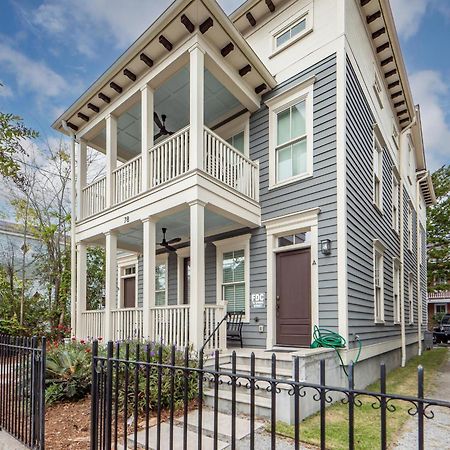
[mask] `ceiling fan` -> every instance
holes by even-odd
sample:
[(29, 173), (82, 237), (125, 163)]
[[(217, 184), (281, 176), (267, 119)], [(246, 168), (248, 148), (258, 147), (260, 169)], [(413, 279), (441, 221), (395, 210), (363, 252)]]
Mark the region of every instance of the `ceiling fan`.
[(170, 135), (171, 135), (175, 132), (169, 131), (166, 128), (165, 123), (167, 116), (164, 114), (161, 115), (161, 120), (156, 112), (154, 112), (154, 121), (157, 126), (158, 126), (159, 130), (159, 132), (154, 136), (154, 140), (158, 140), (161, 136)]
[(171, 245), (181, 241), (181, 238), (177, 237), (177, 238), (170, 239), (169, 241), (166, 240), (166, 236), (167, 228), (162, 228), (163, 235), (163, 239), (161, 243), (158, 244), (163, 247), (170, 252), (176, 252), (176, 248)]

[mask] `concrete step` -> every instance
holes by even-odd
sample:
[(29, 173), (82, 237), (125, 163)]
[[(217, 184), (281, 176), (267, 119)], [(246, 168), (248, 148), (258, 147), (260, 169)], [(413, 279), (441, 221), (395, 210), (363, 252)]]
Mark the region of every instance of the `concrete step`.
[[(256, 376), (271, 377), (272, 372), (271, 367), (258, 365), (258, 367), (255, 363), (255, 372)], [(292, 367), (286, 369), (284, 365), (281, 369), (277, 366), (276, 372), (277, 378), (282, 378), (291, 379), (293, 375)], [(244, 364), (236, 365), (236, 372), (243, 374), (250, 374), (250, 365)], [(231, 362), (220, 365), (220, 369), (231, 373), (232, 367)]]
[[(271, 414), (271, 399), (264, 396), (256, 395), (257, 391), (255, 391), (255, 416), (263, 418), (270, 418)], [(218, 404), (218, 409), (221, 413), (230, 414), (232, 410), (232, 395), (231, 390), (225, 389), (219, 389), (218, 396), (219, 401)], [(236, 393), (236, 408), (237, 414), (241, 414), (250, 415), (250, 393), (239, 390)], [(209, 389), (204, 392), (204, 402), (206, 406), (213, 408), (214, 406), (214, 389)]]

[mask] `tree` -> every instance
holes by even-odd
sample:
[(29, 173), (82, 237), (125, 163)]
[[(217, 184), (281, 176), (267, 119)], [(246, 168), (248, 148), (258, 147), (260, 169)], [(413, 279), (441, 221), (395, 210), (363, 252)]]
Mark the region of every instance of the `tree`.
[(432, 174), (432, 179), (437, 201), (436, 205), (428, 208), (427, 215), (428, 265), (428, 289), (430, 292), (439, 290), (440, 291), (450, 290), (450, 165), (444, 165)]
[(87, 270), (86, 285), (86, 304), (88, 309), (94, 309), (92, 310), (100, 309), (103, 305), (106, 276), (105, 269), (105, 250), (101, 247), (89, 247), (87, 251), (86, 272)]
[(21, 167), (20, 162), (16, 159), (20, 156), (27, 155), (23, 145), (24, 140), (28, 138), (34, 139), (38, 136), (37, 132), (25, 126), (21, 118), (18, 116), (12, 114), (0, 112), (0, 174), (4, 177), (13, 179), (17, 181), (21, 181), (20, 169)]

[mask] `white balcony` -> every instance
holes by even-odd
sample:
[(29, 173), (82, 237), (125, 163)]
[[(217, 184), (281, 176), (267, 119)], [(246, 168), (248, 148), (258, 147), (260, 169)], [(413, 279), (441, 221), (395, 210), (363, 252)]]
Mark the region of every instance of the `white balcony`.
[[(203, 142), (204, 156), (201, 170), (232, 190), (245, 196), (254, 201), (259, 201), (259, 170), (258, 163), (251, 160), (223, 139), (208, 128), (204, 126)], [(189, 155), (189, 146), (190, 126), (180, 130), (149, 150), (149, 190), (173, 181), (190, 170)], [(113, 171), (113, 205), (118, 205), (143, 193), (142, 172), (142, 157), (140, 155), (123, 164)], [(105, 176), (82, 189), (82, 205), (81, 210), (83, 219), (93, 216), (107, 209), (106, 194), (107, 184)]]

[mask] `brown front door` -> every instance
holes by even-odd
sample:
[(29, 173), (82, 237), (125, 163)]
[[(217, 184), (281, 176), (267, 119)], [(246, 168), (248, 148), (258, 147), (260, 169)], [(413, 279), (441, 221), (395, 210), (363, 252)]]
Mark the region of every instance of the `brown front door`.
[(310, 267), (311, 263), (310, 252), (310, 248), (278, 253), (276, 257), (276, 326), (277, 344), (282, 345), (306, 347), (310, 345), (311, 341), (311, 272)]
[(135, 306), (135, 288), (136, 290), (135, 282), (136, 278), (133, 276), (134, 277), (123, 278), (123, 282), (124, 298), (123, 296), (124, 304), (124, 308), (134, 308)]

